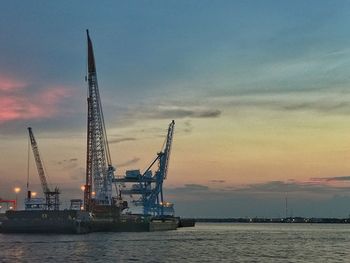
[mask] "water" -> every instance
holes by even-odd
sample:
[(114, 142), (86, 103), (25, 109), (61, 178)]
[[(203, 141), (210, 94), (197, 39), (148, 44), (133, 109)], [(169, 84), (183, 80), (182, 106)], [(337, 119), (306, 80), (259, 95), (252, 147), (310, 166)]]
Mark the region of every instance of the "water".
[(0, 262), (121, 262), (254, 262), (350, 262), (350, 225), (331, 224), (327, 225), (317, 224), (242, 224), (230, 223), (224, 224), (198, 223), (195, 228), (183, 228), (175, 231), (143, 233), (95, 233), (84, 235), (46, 235), (12, 234), (4, 235), (0, 234)]

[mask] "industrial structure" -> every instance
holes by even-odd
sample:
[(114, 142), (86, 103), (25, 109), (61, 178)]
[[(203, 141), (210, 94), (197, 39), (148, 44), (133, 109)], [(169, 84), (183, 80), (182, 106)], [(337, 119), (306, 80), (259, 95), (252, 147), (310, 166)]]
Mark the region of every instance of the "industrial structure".
[(86, 182), (84, 188), (84, 209), (87, 211), (92, 211), (94, 206), (109, 205), (113, 205), (112, 196), (112, 181), (114, 177), (115, 168), (112, 166), (110, 152), (108, 144), (104, 120), (101, 101), (99, 92), (95, 62), (92, 43), (87, 29), (88, 53), (88, 70), (87, 74), (88, 90), (88, 95), (87, 102), (88, 106), (87, 123), (87, 147), (86, 170)]
[[(59, 196), (60, 192), (57, 186), (52, 192), (47, 182), (44, 166), (39, 151), (38, 145), (35, 138), (31, 127), (28, 127), (29, 137), (37, 169), (40, 180), (43, 193), (45, 197), (45, 201), (44, 205), (41, 198), (32, 198), (31, 190), (30, 192), (28, 188), (27, 198), (25, 203), (26, 209), (36, 209), (55, 210), (59, 210)], [(27, 181), (27, 188), (29, 184)]]
[[(134, 205), (143, 207), (143, 215), (160, 217), (166, 215), (174, 215), (173, 204), (164, 201), (163, 188), (163, 182), (167, 175), (170, 154), (175, 124), (174, 120), (170, 123), (166, 139), (161, 151), (157, 155), (148, 168), (141, 175), (140, 170), (127, 170), (125, 176), (117, 178), (114, 176), (115, 169), (112, 164), (105, 126), (101, 100), (99, 92), (95, 60), (92, 42), (87, 30), (88, 58), (88, 67), (87, 72), (88, 92), (87, 105), (88, 103), (87, 126), (87, 147), (86, 170), (86, 182), (84, 188), (84, 210), (89, 211), (94, 211), (98, 207), (116, 206), (123, 210), (127, 205), (126, 201), (123, 201), (123, 196), (132, 194), (139, 196), (138, 200), (134, 200)], [(131, 187), (128, 189), (122, 186), (131, 182)], [(153, 175), (152, 170), (157, 163), (158, 166)], [(113, 186), (115, 186), (114, 196), (113, 194)]]
[[(86, 175), (84, 189), (84, 200), (72, 199), (70, 209), (59, 210), (59, 191), (57, 187), (52, 192), (48, 185), (43, 164), (39, 152), (38, 146), (31, 128), (28, 128), (30, 141), (35, 159), (38, 172), (45, 198), (34, 198), (29, 190), (29, 178), (27, 183), (28, 193), (25, 203), (26, 209), (21, 211), (7, 210), (6, 218), (0, 226), (0, 232), (9, 233), (17, 232), (24, 233), (81, 233), (98, 232), (149, 231), (174, 230), (181, 226), (186, 226), (186, 222), (174, 216), (173, 204), (164, 201), (163, 188), (163, 183), (166, 178), (168, 169), (175, 124), (174, 119), (169, 125), (167, 135), (163, 147), (147, 169), (141, 175), (140, 170), (130, 170), (122, 177), (116, 178), (114, 175), (115, 169), (112, 164), (108, 143), (102, 108), (97, 79), (95, 60), (92, 43), (87, 30), (88, 56), (88, 65), (86, 81), (88, 82), (87, 113), (87, 136)], [(138, 195), (138, 199), (133, 202), (136, 206), (142, 207), (142, 213), (126, 213), (128, 205), (127, 201), (123, 198), (127, 194)], [(130, 188), (126, 189), (126, 184), (131, 184)]]
[(0, 210), (2, 207), (3, 209), (2, 204), (6, 204), (6, 209), (11, 209), (9, 210), (16, 209), (17, 205), (17, 201), (14, 199), (4, 199), (0, 198)]
[[(150, 215), (158, 217), (173, 216), (174, 214), (173, 204), (164, 201), (163, 188), (163, 183), (167, 176), (168, 167), (175, 124), (174, 119), (169, 125), (167, 135), (161, 151), (157, 155), (148, 168), (141, 174), (139, 170), (127, 170), (125, 176), (116, 179), (113, 181), (122, 185), (129, 184), (130, 186), (125, 189), (121, 187), (121, 195), (135, 195), (140, 197), (136, 200), (133, 201), (134, 205), (142, 207), (144, 215)], [(152, 174), (152, 169), (156, 164), (158, 165), (156, 171)]]

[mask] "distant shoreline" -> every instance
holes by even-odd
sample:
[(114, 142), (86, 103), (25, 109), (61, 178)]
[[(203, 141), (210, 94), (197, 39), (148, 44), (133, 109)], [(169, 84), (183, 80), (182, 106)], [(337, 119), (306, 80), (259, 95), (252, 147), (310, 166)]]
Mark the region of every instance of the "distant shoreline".
[(314, 218), (294, 217), (290, 217), (288, 218), (190, 218), (193, 219), (198, 223), (202, 222), (207, 223), (318, 223), (345, 224), (349, 224), (350, 222), (350, 218)]

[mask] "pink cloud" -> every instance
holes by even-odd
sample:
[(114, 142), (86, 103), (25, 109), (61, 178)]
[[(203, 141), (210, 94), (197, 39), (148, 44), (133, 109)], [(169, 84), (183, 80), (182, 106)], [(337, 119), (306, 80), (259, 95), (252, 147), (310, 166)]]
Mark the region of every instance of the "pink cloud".
[(48, 118), (59, 115), (61, 112), (66, 111), (66, 107), (59, 107), (65, 100), (73, 95), (73, 89), (63, 86), (51, 86), (32, 92), (28, 92), (29, 85), (23, 82), (6, 78), (0, 77), (0, 123), (8, 122), (18, 120), (24, 120)]
[(20, 89), (21, 89), (27, 86), (27, 85), (25, 82), (11, 78), (4, 76), (0, 75), (0, 91), (10, 92), (13, 91)]
[(62, 99), (70, 97), (72, 94), (72, 90), (66, 87), (62, 86), (57, 86), (55, 87), (51, 87), (45, 90), (40, 94), (39, 93), (40, 99), (41, 102), (42, 100), (44, 104), (48, 104), (50, 105), (55, 104), (61, 101)]

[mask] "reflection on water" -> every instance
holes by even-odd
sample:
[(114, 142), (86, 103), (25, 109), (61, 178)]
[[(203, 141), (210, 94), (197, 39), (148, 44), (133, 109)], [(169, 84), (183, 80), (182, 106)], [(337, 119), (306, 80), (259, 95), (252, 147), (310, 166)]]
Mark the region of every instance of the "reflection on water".
[(350, 262), (350, 225), (291, 224), (212, 224), (198, 223), (195, 228), (185, 228), (174, 231), (145, 233), (95, 233), (84, 235), (43, 235), (15, 234), (0, 235), (0, 262), (149, 262)]

